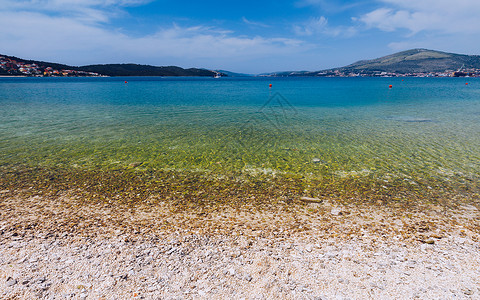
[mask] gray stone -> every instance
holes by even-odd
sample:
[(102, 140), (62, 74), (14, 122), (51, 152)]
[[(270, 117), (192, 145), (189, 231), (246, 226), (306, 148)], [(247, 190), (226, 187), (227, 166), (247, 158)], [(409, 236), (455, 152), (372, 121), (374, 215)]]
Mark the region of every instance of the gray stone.
[(337, 208), (333, 208), (331, 211), (331, 213), (332, 215), (337, 216), (342, 214), (341, 210)]
[(158, 290), (158, 287), (154, 286), (149, 286), (147, 289), (148, 292), (153, 292)]
[(9, 287), (13, 286), (13, 285), (17, 284), (17, 280), (10, 277), (9, 277), (6, 282), (6, 286)]
[(42, 283), (46, 281), (46, 278), (44, 277), (39, 277), (39, 279), (38, 277), (36, 281), (39, 283)]
[(470, 289), (464, 288), (466, 289), (462, 289), (462, 292), (466, 295), (473, 295), (474, 293), (474, 291)]
[(143, 162), (132, 162), (134, 163), (130, 163), (129, 166), (130, 167), (134, 168), (139, 166), (143, 164)]
[(319, 158), (313, 158), (312, 161), (314, 163), (320, 163), (324, 164), (327, 163), (323, 160)]
[(329, 252), (325, 253), (325, 256), (328, 258), (334, 258), (338, 255), (336, 253), (332, 252)]

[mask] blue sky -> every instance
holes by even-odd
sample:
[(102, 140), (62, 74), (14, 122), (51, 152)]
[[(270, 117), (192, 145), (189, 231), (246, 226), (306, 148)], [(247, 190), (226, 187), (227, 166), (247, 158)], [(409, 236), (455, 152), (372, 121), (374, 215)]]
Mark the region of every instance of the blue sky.
[(101, 63), (136, 63), (158, 65), (177, 65), (183, 67), (201, 67), (211, 69), (224, 69), (236, 72), (256, 73), (289, 70), (317, 70), (346, 65), (361, 59), (373, 58), (416, 47), (468, 54), (480, 54), (480, 0), (374, 0), (356, 1), (326, 0), (228, 1), (206, 0), (202, 1), (168, 0), (0, 0), (0, 53), (20, 57), (78, 65)]

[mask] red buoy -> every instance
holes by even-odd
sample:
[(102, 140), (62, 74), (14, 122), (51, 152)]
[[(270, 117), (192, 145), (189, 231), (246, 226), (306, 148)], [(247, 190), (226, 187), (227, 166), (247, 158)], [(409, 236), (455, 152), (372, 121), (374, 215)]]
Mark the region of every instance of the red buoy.
[(269, 87), (272, 88), (272, 84), (269, 84)]
[(466, 85), (470, 84), (468, 83), (468, 82), (464, 84)]
[(390, 90), (393, 86), (394, 85), (389, 85)]
[(126, 80), (125, 83), (128, 83)]

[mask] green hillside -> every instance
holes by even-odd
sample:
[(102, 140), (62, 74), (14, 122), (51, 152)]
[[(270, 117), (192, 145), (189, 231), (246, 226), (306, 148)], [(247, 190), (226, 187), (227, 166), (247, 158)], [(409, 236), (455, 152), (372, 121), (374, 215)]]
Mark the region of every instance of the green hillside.
[(476, 55), (464, 55), (437, 51), (424, 49), (413, 49), (374, 59), (359, 61), (350, 65), (337, 69), (340, 70), (363, 71), (369, 72), (377, 71), (384, 72), (407, 73), (440, 72), (448, 70), (457, 70), (463, 66), (466, 68), (480, 68), (480, 56)]
[(462, 68), (462, 70), (469, 69), (480, 69), (480, 56), (476, 55), (464, 55), (425, 49), (413, 49), (396, 53), (391, 55), (369, 60), (362, 60), (346, 66), (337, 68), (318, 71), (293, 71), (268, 74), (271, 76), (339, 76), (339, 73), (346, 75), (351, 74), (374, 75), (383, 72), (401, 74), (430, 73), (436, 73), (448, 71), (456, 71)]
[[(67, 76), (87, 76), (89, 71), (90, 72), (105, 76), (199, 76), (214, 77), (217, 72), (204, 69), (194, 68), (185, 69), (180, 67), (172, 66), (157, 66), (133, 64), (104, 64), (83, 66), (79, 67), (49, 62), (31, 60), (10, 56), (0, 54), (0, 75), (6, 75), (15, 76), (26, 75), (28, 76), (41, 75), (50, 68), (49, 73), (53, 70), (57, 72), (52, 76), (64, 76), (62, 70), (70, 70)], [(29, 70), (27, 73), (20, 71), (25, 65), (29, 65)]]
[(79, 71), (93, 72), (108, 76), (209, 76), (213, 77), (217, 73), (204, 69), (195, 69), (197, 68), (184, 69), (180, 67), (172, 66), (164, 66), (160, 67), (148, 65), (130, 64), (105, 64), (103, 65), (92, 65), (77, 67)]

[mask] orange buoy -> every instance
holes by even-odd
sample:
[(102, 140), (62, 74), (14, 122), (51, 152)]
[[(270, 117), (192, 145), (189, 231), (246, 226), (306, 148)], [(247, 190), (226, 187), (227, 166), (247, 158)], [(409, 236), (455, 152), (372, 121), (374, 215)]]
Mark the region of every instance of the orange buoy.
[(394, 85), (389, 85), (390, 90), (393, 86)]
[(272, 84), (269, 84), (269, 87), (272, 88)]

